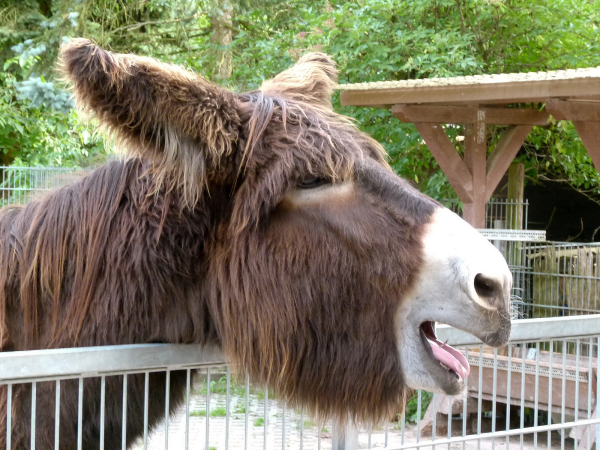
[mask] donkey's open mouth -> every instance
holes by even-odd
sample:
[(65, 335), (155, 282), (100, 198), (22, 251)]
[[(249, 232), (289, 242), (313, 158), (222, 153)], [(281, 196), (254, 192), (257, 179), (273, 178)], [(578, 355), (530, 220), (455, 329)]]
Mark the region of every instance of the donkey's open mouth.
[(427, 321), (420, 324), (420, 334), (424, 347), (429, 355), (436, 360), (443, 369), (454, 374), (458, 378), (467, 378), (470, 372), (470, 367), (468, 362), (464, 355), (457, 350), (446, 343), (442, 342), (436, 337), (435, 330), (435, 322)]

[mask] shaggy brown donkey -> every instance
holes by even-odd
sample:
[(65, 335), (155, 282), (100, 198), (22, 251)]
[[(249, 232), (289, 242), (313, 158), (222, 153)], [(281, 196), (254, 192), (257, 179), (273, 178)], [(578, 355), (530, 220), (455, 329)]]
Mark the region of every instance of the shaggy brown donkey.
[[(0, 212), (0, 343), (2, 351), (134, 343), (198, 343), (219, 345), (236, 366), (248, 371), (253, 381), (268, 385), (293, 405), (306, 407), (319, 416), (350, 416), (374, 421), (400, 409), (408, 389), (421, 388), (455, 394), (462, 390), (469, 367), (460, 353), (436, 340), (432, 324), (435, 320), (465, 329), (492, 346), (505, 343), (509, 335), (508, 297), (512, 279), (500, 254), (464, 222), (393, 174), (385, 161), (381, 146), (331, 109), (330, 98), (337, 76), (334, 63), (325, 54), (311, 53), (252, 93), (234, 94), (191, 73), (147, 58), (109, 53), (85, 40), (73, 40), (62, 49), (62, 69), (72, 83), (79, 106), (94, 114), (130, 154), (127, 160), (109, 163), (79, 181), (23, 206), (7, 207)], [(54, 448), (54, 383), (37, 384), (36, 449)], [(13, 449), (29, 448), (31, 386), (19, 385), (13, 387), (11, 440)], [(121, 440), (121, 377), (107, 378), (105, 430), (105, 448), (119, 448)], [(69, 381), (61, 384), (60, 449), (75, 449), (77, 430), (77, 387)], [(83, 448), (99, 448), (100, 382), (86, 380), (83, 410)], [(129, 377), (127, 443), (133, 442), (143, 430), (143, 378)], [(151, 375), (150, 426), (155, 426), (164, 415), (164, 375)], [(183, 400), (185, 377), (172, 373), (170, 408), (175, 409)], [(0, 449), (6, 443), (6, 388), (0, 389)]]

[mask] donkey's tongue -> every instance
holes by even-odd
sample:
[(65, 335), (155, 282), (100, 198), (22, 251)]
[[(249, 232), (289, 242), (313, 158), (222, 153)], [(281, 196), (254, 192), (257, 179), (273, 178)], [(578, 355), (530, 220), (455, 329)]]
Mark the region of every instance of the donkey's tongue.
[(462, 378), (466, 378), (470, 372), (470, 366), (466, 358), (457, 350), (450, 346), (443, 343), (437, 339), (428, 337), (426, 338), (430, 344), (436, 359), (445, 366), (451, 369)]

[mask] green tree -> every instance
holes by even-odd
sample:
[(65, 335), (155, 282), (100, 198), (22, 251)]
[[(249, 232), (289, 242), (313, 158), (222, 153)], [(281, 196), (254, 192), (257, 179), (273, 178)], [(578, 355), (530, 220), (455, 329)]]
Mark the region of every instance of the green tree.
[[(565, 69), (600, 65), (600, 8), (591, 0), (349, 0), (305, 0), (228, 2), (221, 0), (0, 0), (0, 62), (19, 60), (6, 66), (1, 79), (3, 123), (11, 129), (12, 148), (3, 140), (3, 152), (30, 162), (38, 150), (24, 135), (36, 136), (39, 120), (27, 120), (48, 111), (52, 98), (33, 94), (36, 88), (46, 93), (53, 78), (53, 67), (59, 45), (67, 36), (86, 36), (115, 51), (140, 53), (182, 65), (238, 90), (254, 89), (266, 78), (291, 65), (304, 51), (317, 50), (331, 54), (339, 64), (342, 83)], [(360, 126), (385, 145), (396, 172), (416, 182), (422, 190), (439, 199), (454, 198), (454, 192), (413, 126), (399, 123), (387, 110), (363, 108), (341, 108), (337, 98), (333, 102), (340, 111), (357, 119)], [(526, 164), (528, 179), (535, 181), (545, 179), (566, 180), (576, 188), (595, 198), (600, 198), (600, 179), (571, 123), (558, 122), (532, 132), (518, 158)], [(462, 134), (461, 128), (449, 127), (448, 134)], [(43, 103), (29, 110), (35, 98)], [(229, 56), (233, 70), (229, 77)], [(58, 96), (57, 85), (53, 84), (53, 92)]]

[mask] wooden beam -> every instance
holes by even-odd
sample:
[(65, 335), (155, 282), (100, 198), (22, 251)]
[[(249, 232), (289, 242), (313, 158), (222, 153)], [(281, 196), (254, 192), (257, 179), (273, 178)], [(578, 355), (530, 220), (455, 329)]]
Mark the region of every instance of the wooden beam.
[(508, 199), (516, 203), (508, 206), (506, 216), (508, 229), (518, 230), (523, 229), (523, 208), (522, 204), (524, 200), (524, 181), (525, 167), (523, 163), (515, 163), (510, 165), (509, 169), (508, 184)]
[(465, 154), (464, 161), (472, 176), (472, 202), (464, 202), (463, 218), (475, 228), (485, 228), (486, 178), (486, 161), (487, 145), (485, 116), (482, 111), (479, 111), (479, 122), (475, 124), (468, 124), (465, 128)]
[(555, 99), (549, 99), (546, 103), (546, 109), (556, 120), (583, 121), (600, 122), (600, 102), (594, 101), (570, 101)]
[(483, 111), (486, 124), (497, 125), (537, 125), (542, 126), (547, 125), (549, 118), (549, 113), (545, 111), (540, 111), (533, 109), (505, 108), (477, 108), (462, 106), (409, 105), (402, 104), (392, 106), (392, 113), (401, 121), (407, 123), (425, 122), (434, 123), (446, 123), (459, 124), (478, 123), (478, 111)]
[(600, 122), (588, 122), (574, 121), (573, 123), (581, 139), (591, 158), (596, 169), (600, 173)]
[(499, 83), (479, 83), (459, 85), (444, 85), (409, 87), (396, 87), (376, 89), (341, 90), (341, 104), (345, 106), (363, 106), (426, 103), (492, 103), (507, 100), (521, 102), (523, 98), (531, 101), (544, 102), (549, 98), (596, 96), (600, 95), (600, 77), (545, 80), (522, 81)]
[(504, 133), (491, 154), (488, 158), (486, 166), (486, 201), (488, 201), (504, 175), (533, 127), (532, 125), (510, 126)]
[(423, 138), (426, 144), (447, 177), (450, 183), (459, 197), (464, 202), (472, 202), (472, 198), (473, 183), (471, 174), (452, 143), (440, 125), (431, 123), (415, 123), (417, 129)]

